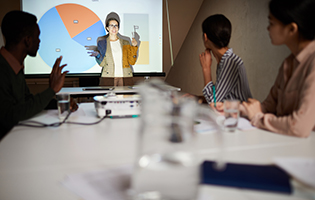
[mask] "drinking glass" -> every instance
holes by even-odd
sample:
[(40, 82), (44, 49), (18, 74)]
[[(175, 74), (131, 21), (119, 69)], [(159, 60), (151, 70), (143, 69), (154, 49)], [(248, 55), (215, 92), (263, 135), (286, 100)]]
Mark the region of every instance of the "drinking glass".
[(70, 94), (64, 93), (60, 93), (62, 94), (57, 94), (56, 96), (57, 100), (58, 114), (60, 120), (62, 121), (66, 118), (70, 111)]
[(166, 88), (157, 80), (153, 80), (142, 84), (139, 88), (141, 99), (141, 126), (139, 130), (139, 135), (138, 156), (136, 160), (135, 171), (132, 178), (132, 185), (135, 195), (135, 199), (151, 199), (192, 200), (197, 199), (199, 180), (199, 167), (192, 149), (197, 147), (193, 130), (194, 120), (197, 110), (197, 104), (195, 100), (187, 98), (177, 98), (177, 91), (171, 91)]
[(224, 124), (224, 130), (230, 132), (235, 132), (235, 131), (237, 128), (239, 116), (240, 110), (239, 112), (240, 102), (239, 100), (225, 100), (224, 103), (224, 113), (225, 117)]

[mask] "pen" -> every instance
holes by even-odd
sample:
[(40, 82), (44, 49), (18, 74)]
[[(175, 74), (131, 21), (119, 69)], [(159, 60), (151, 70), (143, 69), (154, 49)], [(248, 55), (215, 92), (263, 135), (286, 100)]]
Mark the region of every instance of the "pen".
[(113, 119), (118, 118), (135, 118), (141, 116), (139, 115), (116, 115), (112, 116), (108, 116)]

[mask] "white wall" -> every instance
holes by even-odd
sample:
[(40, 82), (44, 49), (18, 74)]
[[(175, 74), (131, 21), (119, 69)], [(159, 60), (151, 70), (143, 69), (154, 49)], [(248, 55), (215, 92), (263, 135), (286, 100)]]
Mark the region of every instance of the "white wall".
[[(278, 72), (280, 66), (285, 57), (289, 55), (289, 50), (284, 46), (278, 47), (271, 45), (267, 30), (268, 22), (268, 4), (269, 0), (204, 0), (202, 5), (175, 60), (175, 63), (168, 74), (166, 80), (170, 84), (182, 88), (182, 91), (198, 95), (202, 95), (203, 83), (203, 77), (199, 60), (199, 54), (205, 50), (202, 39), (202, 32), (201, 25), (204, 19), (213, 14), (223, 14), (232, 22), (232, 38), (229, 46), (233, 48), (234, 53), (240, 56), (243, 60), (245, 65), (250, 86), (253, 96), (257, 99), (261, 101), (267, 96)], [(212, 74), (215, 75), (216, 63), (212, 64)]]

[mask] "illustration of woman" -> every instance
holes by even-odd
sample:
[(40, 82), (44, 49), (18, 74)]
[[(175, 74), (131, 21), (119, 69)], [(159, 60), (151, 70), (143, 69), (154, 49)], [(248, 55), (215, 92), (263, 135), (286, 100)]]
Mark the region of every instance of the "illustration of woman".
[(102, 69), (100, 81), (99, 86), (130, 86), (134, 85), (133, 76), (133, 71), (131, 65), (135, 64), (137, 59), (138, 43), (133, 37), (130, 45), (129, 41), (124, 38), (119, 33), (120, 20), (117, 14), (112, 12), (107, 15), (106, 22), (106, 30), (108, 33), (107, 35), (98, 38), (98, 51), (91, 52), (91, 56), (95, 56), (96, 60)]

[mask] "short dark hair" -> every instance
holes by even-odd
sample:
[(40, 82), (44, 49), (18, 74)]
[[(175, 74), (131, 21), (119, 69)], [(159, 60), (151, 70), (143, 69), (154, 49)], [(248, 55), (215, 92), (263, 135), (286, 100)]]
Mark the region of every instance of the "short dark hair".
[(210, 41), (214, 43), (214, 45), (218, 47), (219, 48), (227, 47), (229, 43), (231, 36), (232, 27), (230, 22), (224, 15), (220, 14), (215, 14), (217, 15), (212, 15), (205, 19), (202, 24), (202, 30), (204, 34), (205, 32), (207, 36)]
[(299, 32), (302, 38), (309, 40), (313, 40), (315, 35), (315, 1), (313, 0), (271, 0), (269, 3), (269, 10), (271, 14), (285, 25), (289, 24), (293, 22), (297, 24)]
[(23, 37), (32, 35), (36, 29), (35, 29), (37, 25), (37, 17), (29, 13), (17, 10), (14, 11), (11, 11), (6, 14), (3, 19), (1, 25), (2, 33), (5, 39), (7, 45), (8, 44), (16, 44), (20, 42)]

